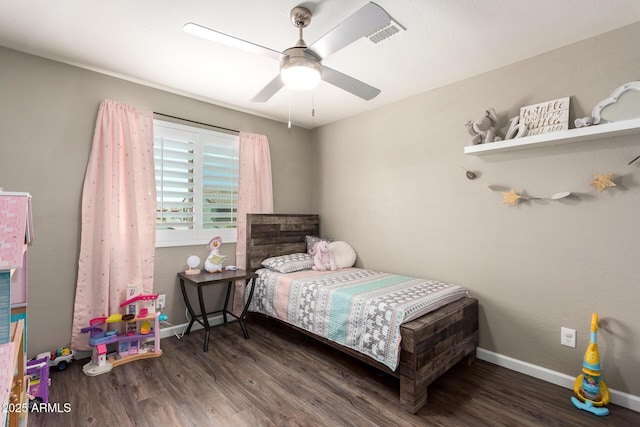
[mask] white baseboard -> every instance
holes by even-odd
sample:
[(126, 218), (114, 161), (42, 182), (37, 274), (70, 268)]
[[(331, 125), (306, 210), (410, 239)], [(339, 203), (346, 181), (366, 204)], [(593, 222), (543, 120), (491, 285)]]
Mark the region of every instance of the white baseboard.
[[(160, 339), (165, 338), (177, 335), (177, 336), (181, 337), (188, 326), (188, 323), (189, 322), (177, 325), (165, 326), (161, 326), (160, 331)], [(224, 323), (222, 314), (216, 316), (208, 318), (209, 325), (213, 327), (214, 326)], [(195, 331), (204, 328), (200, 323), (196, 322), (192, 325), (191, 331)]]
[[(520, 373), (572, 390), (575, 378), (568, 375), (535, 365), (490, 351), (481, 348), (477, 348), (476, 355), (477, 358)], [(611, 403), (639, 412), (640, 412), (640, 397), (609, 388)]]

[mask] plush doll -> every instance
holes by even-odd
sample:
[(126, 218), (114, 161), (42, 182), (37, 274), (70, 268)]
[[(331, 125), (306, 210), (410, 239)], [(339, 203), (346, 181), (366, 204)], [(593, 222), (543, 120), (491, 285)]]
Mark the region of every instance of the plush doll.
[(312, 269), (318, 271), (325, 271), (330, 270), (332, 271), (337, 269), (334, 258), (329, 248), (329, 242), (325, 241), (320, 241), (315, 244), (313, 248), (314, 260), (314, 264)]
[(590, 116), (586, 116), (588, 117), (579, 118), (575, 119), (574, 123), (576, 128), (590, 126), (594, 124), (594, 118)]
[(475, 121), (467, 121), (465, 124), (468, 131), (473, 137), (471, 142), (474, 145), (492, 142), (501, 140), (501, 138), (496, 136), (495, 131), (498, 121), (496, 113), (494, 109), (489, 109), (485, 111), (484, 116)]
[(219, 255), (219, 248), (222, 243), (222, 239), (219, 237), (215, 237), (209, 242), (207, 246), (210, 252), (209, 256), (205, 259), (204, 269), (210, 273), (221, 272), (223, 271), (222, 265), (227, 256)]

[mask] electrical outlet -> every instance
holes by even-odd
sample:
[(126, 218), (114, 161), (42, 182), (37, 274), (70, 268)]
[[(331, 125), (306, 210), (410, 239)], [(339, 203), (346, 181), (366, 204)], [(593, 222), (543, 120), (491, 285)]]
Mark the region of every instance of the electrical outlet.
[(156, 304), (155, 309), (156, 307), (156, 312), (163, 312), (166, 306), (166, 295), (164, 294), (160, 294), (156, 300)]
[(569, 347), (576, 348), (576, 330), (564, 327), (561, 327), (561, 344)]

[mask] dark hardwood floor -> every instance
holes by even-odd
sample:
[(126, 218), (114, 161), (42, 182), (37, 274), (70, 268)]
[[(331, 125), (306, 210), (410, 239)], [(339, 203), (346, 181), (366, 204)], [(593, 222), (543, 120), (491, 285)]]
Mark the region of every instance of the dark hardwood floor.
[(87, 360), (77, 361), (66, 371), (51, 373), (50, 402), (70, 405), (67, 413), (30, 413), (28, 426), (33, 427), (48, 426), (303, 426), (640, 426), (640, 413), (609, 404), (610, 416), (598, 417), (576, 409), (569, 403), (572, 391), (478, 360), (470, 367), (456, 366), (429, 387), (429, 404), (413, 416), (399, 408), (399, 381), (279, 324), (268, 321), (262, 324), (248, 323), (251, 339), (245, 340), (237, 323), (213, 328), (208, 353), (202, 352), (203, 330), (197, 331), (179, 340), (175, 337), (163, 339), (161, 344), (164, 354), (158, 358), (136, 361), (114, 368), (110, 373), (88, 378), (81, 370)]

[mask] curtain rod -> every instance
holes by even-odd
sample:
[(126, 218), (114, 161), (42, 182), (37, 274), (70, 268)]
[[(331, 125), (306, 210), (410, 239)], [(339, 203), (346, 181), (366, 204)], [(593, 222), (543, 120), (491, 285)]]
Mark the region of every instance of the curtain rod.
[(196, 124), (198, 124), (215, 128), (235, 133), (240, 133), (240, 131), (210, 124), (196, 121), (179, 117), (162, 113), (158, 112), (153, 112), (153, 114), (166, 117), (180, 120)]

